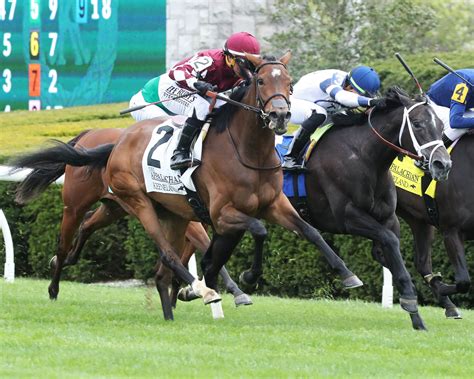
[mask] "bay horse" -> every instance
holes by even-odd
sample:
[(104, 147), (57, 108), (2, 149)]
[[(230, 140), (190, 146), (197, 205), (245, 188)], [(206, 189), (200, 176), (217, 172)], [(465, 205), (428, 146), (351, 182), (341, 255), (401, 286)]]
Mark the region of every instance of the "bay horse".
[(423, 198), (400, 189), (397, 187), (398, 202), (397, 207), (397, 214), (403, 218), (410, 227), (414, 238), (415, 268), (429, 286), (439, 303), (445, 310), (446, 318), (461, 318), (461, 314), (448, 296), (458, 293), (468, 293), (471, 282), (465, 254), (464, 241), (474, 240), (474, 202), (471, 190), (474, 188), (474, 168), (472, 164), (474, 160), (474, 135), (466, 133), (456, 144), (451, 155), (453, 166), (447, 181), (438, 183), (436, 191), (436, 201), (438, 213), (438, 223), (437, 228), (442, 235), (443, 240), (449, 260), (454, 269), (455, 279), (455, 284), (448, 284), (444, 283), (440, 274), (433, 273), (431, 255), (435, 229), (434, 222), (429, 216)]
[[(306, 164), (306, 209), (298, 208), (300, 212), (307, 211), (307, 218), (312, 225), (323, 231), (338, 234), (349, 234), (366, 237), (376, 242), (382, 251), (373, 257), (393, 273), (395, 285), (400, 294), (400, 306), (410, 314), (413, 328), (422, 330), (426, 329), (422, 319), (418, 312), (416, 291), (402, 258), (399, 246), (399, 222), (396, 216), (396, 191), (389, 168), (399, 152), (409, 153), (406, 148), (424, 159), (433, 177), (439, 180), (445, 180), (451, 167), (450, 158), (441, 140), (441, 122), (428, 105), (425, 98), (412, 99), (401, 89), (394, 87), (387, 90), (385, 107), (371, 108), (368, 120), (355, 124), (350, 119), (347, 125), (337, 125), (337, 119), (334, 118), (335, 125), (324, 134)], [(244, 273), (240, 278), (252, 285), (261, 273), (261, 261), (255, 260), (250, 270)]]
[[(289, 96), (291, 87), (291, 80), (286, 67), (292, 54), (288, 53), (278, 60), (245, 55), (255, 68), (255, 74), (250, 83), (236, 92), (233, 99), (246, 106), (237, 108), (235, 104), (227, 104), (218, 109), (203, 145), (202, 162), (193, 175), (199, 195), (209, 212), (211, 223), (214, 231), (211, 243), (201, 262), (205, 279), (205, 283), (194, 278), (180, 261), (177, 253), (183, 249), (184, 233), (190, 220), (199, 221), (187, 199), (180, 195), (146, 192), (141, 164), (144, 151), (157, 124), (152, 120), (139, 122), (126, 129), (116, 143), (79, 151), (66, 144), (59, 144), (49, 158), (54, 162), (61, 162), (74, 166), (87, 166), (98, 169), (105, 167), (104, 175), (119, 204), (129, 213), (137, 217), (158, 248), (163, 265), (172, 271), (179, 280), (192, 286), (194, 293), (202, 297), (205, 303), (220, 301), (220, 297), (216, 291), (218, 273), (247, 229), (256, 241), (256, 250), (262, 249), (267, 232), (260, 218), (278, 224), (305, 238), (318, 247), (330, 265), (341, 278), (343, 285), (350, 288), (363, 284), (346, 266), (323, 239), (319, 232), (300, 217), (282, 191), (283, 177), (279, 160), (274, 150), (275, 134), (285, 134), (290, 116)], [(174, 319), (168, 291), (171, 274), (156, 275), (156, 284), (160, 296), (165, 319)]]
[[(57, 299), (59, 291), (59, 283), (63, 267), (76, 264), (86, 242), (94, 232), (113, 223), (127, 215), (126, 211), (116, 202), (115, 195), (108, 190), (108, 186), (104, 179), (103, 170), (89, 170), (85, 167), (76, 167), (60, 163), (41, 163), (41, 158), (36, 153), (16, 160), (15, 165), (35, 167), (20, 184), (16, 190), (16, 203), (25, 204), (32, 200), (45, 191), (47, 187), (64, 174), (64, 183), (62, 191), (62, 199), (64, 204), (56, 255), (51, 260), (52, 280), (48, 290), (51, 299)], [(93, 148), (103, 144), (116, 143), (124, 129), (114, 128), (86, 130), (67, 143), (76, 149), (85, 148)], [(209, 246), (210, 242), (209, 236), (201, 224), (197, 222), (190, 222), (186, 230), (186, 243), (184, 249), (181, 253), (181, 260), (185, 266), (196, 249), (205, 252)], [(253, 304), (250, 297), (242, 291), (230, 277), (224, 266), (220, 273), (227, 291), (233, 294), (236, 306)], [(176, 306), (177, 288), (173, 286), (172, 297), (172, 305)], [(63, 257), (63, 265), (58, 265), (58, 257)], [(91, 209), (98, 201), (102, 202), (98, 208)]]

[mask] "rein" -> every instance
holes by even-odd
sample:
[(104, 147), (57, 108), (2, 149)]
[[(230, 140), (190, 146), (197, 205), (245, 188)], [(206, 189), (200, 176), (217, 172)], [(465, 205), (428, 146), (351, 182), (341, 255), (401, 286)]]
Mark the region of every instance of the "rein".
[[(426, 102), (421, 102), (413, 104), (408, 110), (405, 106), (404, 108), (403, 120), (400, 129), (398, 141), (400, 146), (398, 146), (387, 140), (375, 129), (371, 121), (372, 114), (375, 108), (370, 109), (368, 119), (368, 123), (374, 133), (379, 139), (393, 150), (408, 156), (413, 159), (419, 161), (423, 161), (423, 165), (426, 166), (431, 167), (431, 163), (433, 155), (436, 150), (444, 145), (442, 141), (438, 140), (433, 141), (420, 145), (418, 142), (414, 133), (412, 124), (409, 115), (412, 110), (421, 105), (426, 105)], [(412, 143), (418, 155), (414, 154), (407, 150), (401, 147), (402, 143), (402, 138), (405, 127), (407, 124)], [(421, 151), (431, 146), (435, 146), (431, 152), (428, 161), (421, 153)]]
[[(283, 97), (289, 108), (290, 104), (289, 101), (284, 94), (278, 93), (274, 94), (264, 101), (261, 98), (258, 91), (258, 86), (256, 83), (256, 101), (259, 106), (260, 107), (256, 107), (248, 105), (229, 99), (231, 104), (236, 105), (246, 110), (254, 111), (254, 112), (258, 113), (263, 120), (265, 125), (269, 115), (263, 111), (265, 107), (269, 101), (276, 97)], [(266, 166), (262, 167), (256, 166), (251, 165), (244, 162), (238, 150), (237, 145), (231, 133), (230, 128), (227, 128), (227, 132), (233, 147), (238, 160), (240, 164), (247, 168), (254, 170), (258, 170), (267, 171), (279, 169), (281, 166), (281, 162), (276, 165), (272, 166)], [(284, 64), (278, 61), (271, 61), (269, 62), (265, 62), (259, 65), (255, 70), (256, 74), (263, 67), (267, 65), (281, 65), (286, 68)]]
[(229, 129), (227, 127), (227, 131), (231, 141), (238, 160), (244, 167), (254, 170), (273, 170), (278, 169), (281, 167), (281, 163), (278, 164), (273, 166), (263, 167), (253, 166), (248, 164), (244, 162), (239, 152), (235, 141)]

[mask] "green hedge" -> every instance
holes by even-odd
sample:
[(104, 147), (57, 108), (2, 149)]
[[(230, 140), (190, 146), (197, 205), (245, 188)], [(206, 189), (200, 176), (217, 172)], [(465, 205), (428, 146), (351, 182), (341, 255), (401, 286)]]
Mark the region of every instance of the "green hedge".
[[(338, 280), (329, 271), (329, 267), (314, 247), (278, 227), (268, 226), (270, 238), (265, 242), (265, 255), (264, 276), (256, 291), (261, 293), (308, 298), (324, 297), (357, 298), (373, 301), (380, 301), (382, 281), (382, 268), (371, 258), (370, 241), (354, 237), (324, 235), (328, 242), (336, 246), (346, 263), (366, 283), (362, 288), (350, 291), (343, 290)], [(64, 278), (86, 282), (134, 277), (144, 279), (151, 277), (157, 257), (157, 251), (153, 244), (146, 236), (140, 224), (135, 220), (125, 219), (92, 236), (85, 247), (78, 265), (64, 270)], [(0, 205), (10, 222), (15, 246), (16, 268), (17, 275), (44, 277), (49, 277), (48, 261), (55, 254), (62, 207), (59, 187), (52, 186), (47, 192), (29, 205), (21, 207), (13, 203), (14, 183), (0, 183)], [(411, 79), (394, 57), (388, 61), (371, 63), (380, 72), (385, 89), (394, 83), (412, 92), (416, 90)], [(445, 74), (444, 70), (431, 61), (432, 55), (404, 56), (426, 90), (430, 84)], [(407, 226), (402, 222), (401, 249), (409, 270), (415, 280), (421, 303), (432, 304), (433, 297), (413, 268), (412, 238)], [(228, 268), (234, 278), (238, 277), (239, 273), (250, 266), (254, 241), (246, 235), (229, 262)], [(433, 254), (433, 266), (435, 271), (441, 271), (449, 283), (454, 276), (439, 236), (435, 243)], [(472, 54), (464, 53), (439, 54), (438, 56), (453, 68), (470, 67)], [(471, 290), (470, 294), (456, 296), (455, 300), (460, 306), (474, 307), (474, 297)], [(4, 262), (4, 245), (0, 244), (0, 268)], [(474, 260), (468, 259), (470, 272), (474, 273)], [(474, 244), (467, 243), (468, 255)]]
[[(364, 286), (356, 290), (346, 291), (341, 287), (340, 282), (330, 270), (328, 265), (319, 252), (311, 245), (277, 226), (267, 225), (270, 237), (265, 244), (265, 255), (264, 274), (256, 292), (283, 296), (309, 298), (356, 298), (372, 301), (380, 301), (382, 281), (382, 269), (372, 258), (370, 251), (371, 245), (370, 241), (358, 237), (324, 235), (328, 242), (335, 246), (347, 264), (364, 282)], [(87, 244), (77, 265), (64, 270), (64, 279), (87, 282), (128, 278), (132, 277), (146, 279), (152, 276), (157, 257), (157, 251), (137, 220), (125, 219), (92, 236)], [(15, 247), (16, 270), (17, 275), (49, 278), (48, 262), (55, 253), (62, 206), (59, 187), (54, 186), (36, 200), (26, 206), (21, 207), (13, 203), (14, 184), (0, 183), (0, 206), (4, 211), (11, 226)], [(413, 268), (412, 238), (407, 226), (402, 222), (401, 248), (410, 272), (415, 280), (421, 303), (426, 304), (433, 304), (433, 297)], [(237, 278), (241, 271), (249, 267), (252, 259), (253, 243), (251, 236), (246, 234), (227, 265), (232, 277)], [(448, 281), (453, 281), (453, 273), (441, 242), (438, 237), (435, 244), (433, 255), (433, 265), (435, 270), (443, 273)], [(470, 295), (459, 295), (454, 299), (458, 304), (467, 307), (474, 307), (474, 296)], [(4, 261), (4, 248), (2, 243), (0, 263), (2, 268)], [(474, 272), (474, 261), (470, 260), (470, 272)], [(473, 245), (468, 242), (467, 249), (472, 249)]]
[[(428, 91), (430, 85), (448, 73), (445, 69), (433, 62), (433, 57), (437, 57), (454, 69), (469, 68), (473, 68), (473, 58), (474, 52), (456, 52), (433, 54), (426, 54), (410, 55), (402, 56), (412, 70), (424, 90)], [(372, 65), (380, 75), (382, 83), (382, 88), (385, 89), (393, 85), (397, 85), (412, 93), (418, 93), (418, 90), (413, 80), (405, 70), (395, 56), (391, 59), (382, 61), (367, 62)]]

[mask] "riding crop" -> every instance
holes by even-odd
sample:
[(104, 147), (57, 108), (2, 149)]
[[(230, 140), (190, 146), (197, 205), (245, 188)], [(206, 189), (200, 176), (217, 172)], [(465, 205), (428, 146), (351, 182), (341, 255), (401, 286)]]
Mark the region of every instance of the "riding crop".
[(421, 95), (424, 95), (424, 92), (419, 82), (415, 76), (413, 72), (408, 65), (401, 56), (398, 52), (396, 53), (395, 54), (396, 58), (398, 59), (408, 73), (413, 79), (419, 90)]
[(433, 61), (441, 66), (451, 73), (452, 73), (458, 77), (466, 83), (472, 87), (474, 87), (474, 84), (472, 83), (467, 79), (462, 76), (453, 69), (439, 59), (435, 57), (434, 59), (433, 57)]

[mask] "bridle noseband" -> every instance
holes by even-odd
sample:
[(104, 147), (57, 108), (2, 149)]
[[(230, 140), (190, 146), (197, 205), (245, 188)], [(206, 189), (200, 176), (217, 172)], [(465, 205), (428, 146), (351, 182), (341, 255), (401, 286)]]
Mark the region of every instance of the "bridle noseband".
[[(371, 116), (375, 109), (375, 107), (369, 110), (368, 123), (372, 130), (376, 135), (379, 138), (387, 145), (394, 150), (410, 157), (418, 161), (422, 161), (422, 167), (426, 167), (430, 169), (432, 165), (432, 159), (434, 154), (437, 149), (445, 146), (441, 140), (436, 140), (420, 145), (415, 135), (409, 115), (411, 111), (421, 105), (429, 105), (426, 101), (416, 103), (409, 108), (404, 107), (403, 118), (402, 124), (400, 128), (398, 141), (400, 145), (398, 146), (385, 139), (374, 127), (371, 121)], [(411, 139), (412, 144), (418, 155), (414, 154), (407, 150), (401, 147), (402, 145), (402, 138), (405, 126), (407, 126)], [(428, 160), (421, 154), (422, 151), (434, 145)]]

